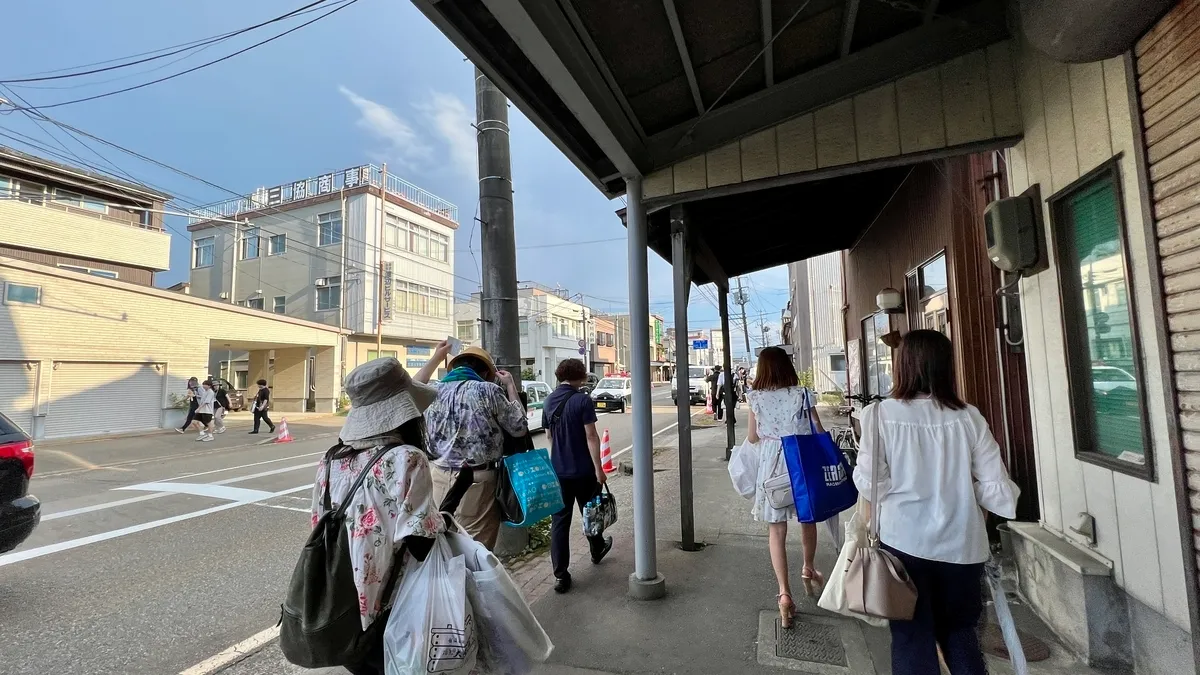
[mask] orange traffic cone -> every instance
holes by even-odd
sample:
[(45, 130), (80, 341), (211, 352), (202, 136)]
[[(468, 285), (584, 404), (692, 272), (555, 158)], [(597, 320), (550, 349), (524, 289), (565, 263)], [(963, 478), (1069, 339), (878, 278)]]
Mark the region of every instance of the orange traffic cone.
[(706, 405), (705, 414), (714, 414), (712, 395), (710, 393), (706, 395)]
[(602, 438), (600, 453), (603, 472), (610, 473), (615, 470), (612, 459), (610, 446), (609, 431), (605, 428)]
[(286, 418), (281, 418), (279, 425), (279, 432), (274, 442), (277, 443), (285, 443), (292, 442), (293, 439), (288, 428)]

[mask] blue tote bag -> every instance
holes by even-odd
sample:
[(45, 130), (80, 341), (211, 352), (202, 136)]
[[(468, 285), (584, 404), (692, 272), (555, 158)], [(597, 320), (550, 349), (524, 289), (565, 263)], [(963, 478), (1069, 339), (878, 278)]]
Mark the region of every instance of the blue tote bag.
[(858, 498), (858, 492), (851, 478), (851, 470), (843, 454), (827, 432), (817, 433), (811, 414), (811, 401), (805, 411), (809, 421), (811, 433), (807, 435), (794, 435), (781, 438), (783, 452), (789, 474), (798, 520), (805, 523), (826, 521), (841, 512), (855, 506)]
[(543, 448), (520, 453), (503, 458), (512, 488), (520, 504), (523, 517), (522, 522), (509, 524), (519, 527), (525, 527), (536, 523), (563, 509), (562, 492), (556, 473), (550, 461), (548, 451)]

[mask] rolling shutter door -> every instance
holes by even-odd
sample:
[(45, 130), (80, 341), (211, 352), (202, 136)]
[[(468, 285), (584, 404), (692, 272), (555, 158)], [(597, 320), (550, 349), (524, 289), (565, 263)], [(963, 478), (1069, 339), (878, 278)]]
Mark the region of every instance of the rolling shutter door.
[(1200, 462), (1200, 0), (1182, 0), (1141, 38), (1135, 48), (1136, 73), (1150, 182), (1150, 190), (1163, 279), (1169, 341), (1179, 408), (1178, 413), (1192, 509), (1193, 551), (1200, 558)]
[(162, 413), (163, 371), (149, 364), (56, 362), (51, 377), (51, 393), (45, 425), (45, 437), (50, 438), (159, 429)]
[(38, 363), (16, 362), (0, 362), (0, 411), (29, 434), (33, 434), (33, 411), (35, 399), (37, 369)]

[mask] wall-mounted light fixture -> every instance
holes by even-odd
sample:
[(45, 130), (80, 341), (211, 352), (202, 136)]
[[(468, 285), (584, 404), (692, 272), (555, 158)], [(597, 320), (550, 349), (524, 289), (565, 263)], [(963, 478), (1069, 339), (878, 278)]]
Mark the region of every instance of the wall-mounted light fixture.
[(892, 313), (901, 311), (903, 307), (904, 302), (902, 293), (894, 288), (888, 287), (878, 292), (876, 299), (877, 306), (881, 311)]

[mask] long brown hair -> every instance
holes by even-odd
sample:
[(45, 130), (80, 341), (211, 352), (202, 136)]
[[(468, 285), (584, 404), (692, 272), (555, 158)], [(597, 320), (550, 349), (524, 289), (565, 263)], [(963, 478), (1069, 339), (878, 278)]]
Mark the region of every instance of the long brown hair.
[(956, 388), (951, 340), (938, 331), (922, 329), (908, 332), (902, 339), (897, 353), (894, 386), (890, 394), (892, 398), (904, 401), (910, 401), (920, 397), (927, 396), (935, 401), (939, 406), (953, 410), (965, 409), (966, 405), (959, 397)]
[(754, 390), (775, 390), (799, 385), (799, 379), (791, 360), (783, 349), (772, 346), (762, 350), (758, 359), (754, 384)]

